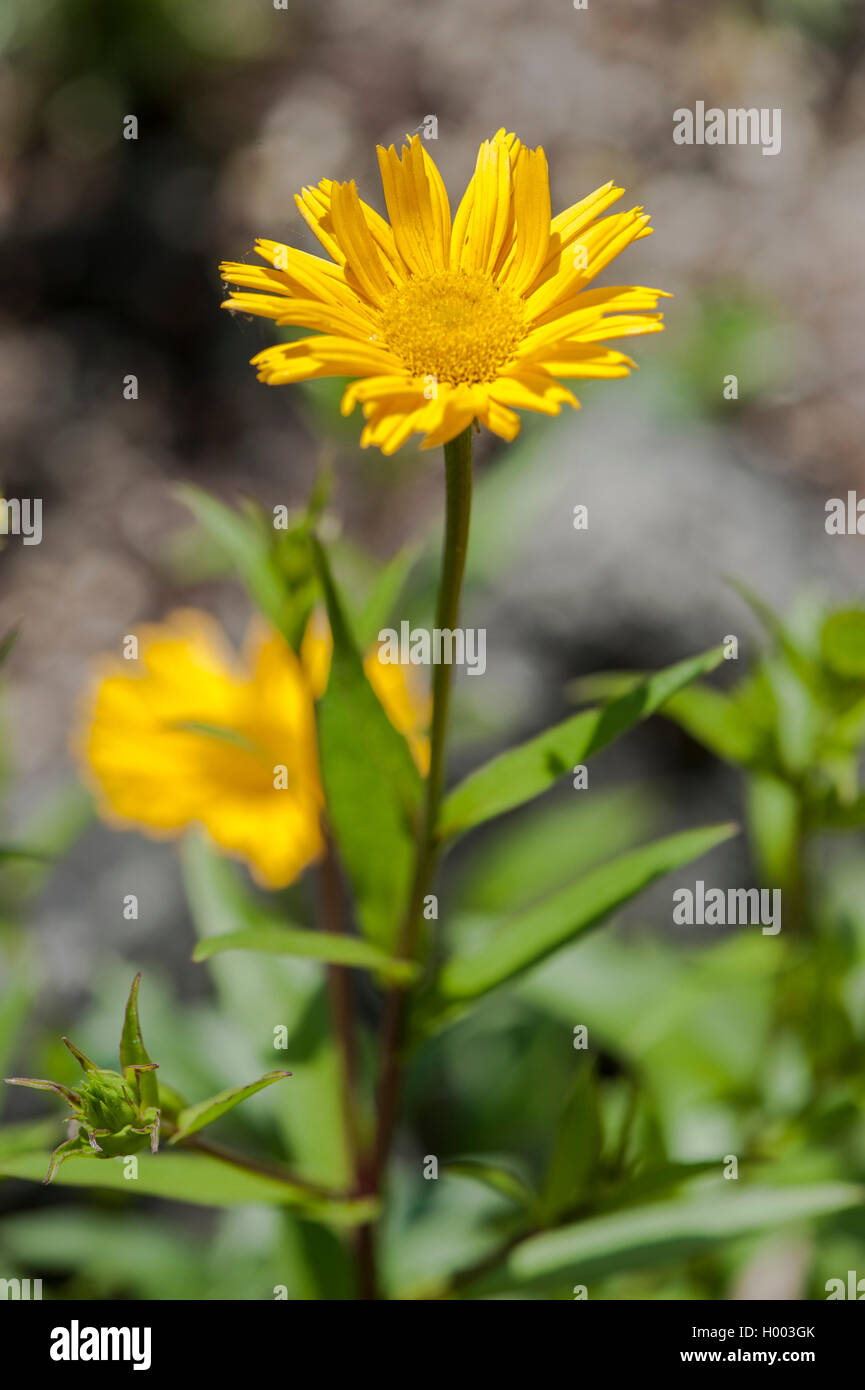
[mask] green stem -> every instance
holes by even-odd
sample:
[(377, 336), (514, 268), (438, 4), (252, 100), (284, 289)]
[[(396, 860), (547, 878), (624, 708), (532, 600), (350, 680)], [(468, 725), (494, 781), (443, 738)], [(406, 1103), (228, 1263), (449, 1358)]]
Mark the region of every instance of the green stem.
[[(444, 447), (446, 475), (446, 514), (442, 566), (435, 621), (436, 628), (442, 630), (455, 628), (458, 620), (460, 597), (468, 547), (472, 482), (472, 431), (470, 427)], [(426, 785), (425, 817), (418, 847), (419, 877), (426, 871), (426, 887), (436, 861), (436, 828), (443, 789), (445, 768), (445, 747), (450, 703), (451, 669), (449, 664), (442, 663), (433, 667), (433, 704), (430, 769)], [(411, 901), (404, 928), (404, 954), (411, 957), (418, 915), (411, 912), (421, 904)]]
[[(357, 1107), (357, 1057), (350, 975), (346, 968), (330, 963), (327, 968), (328, 989), (331, 1017), (338, 1049), (340, 1068), (339, 1086), (345, 1143), (355, 1187), (359, 1190), (363, 1165)], [(325, 830), (325, 850), (320, 873), (320, 930), (338, 935), (343, 933), (341, 888), (333, 845), (329, 830)]]
[[(179, 1141), (178, 1148), (190, 1149), (209, 1155), (233, 1167), (257, 1176), (262, 1176), (284, 1184), (294, 1189), (308, 1193), (310, 1197), (341, 1202), (349, 1200), (356, 1194), (346, 1192), (319, 1184), (297, 1175), (280, 1164), (238, 1153), (224, 1146), (201, 1138), (197, 1134)], [(175, 1130), (171, 1124), (162, 1124), (161, 1133), (170, 1136)]]
[[(340, 1087), (344, 1136), (352, 1174), (352, 1189), (355, 1195), (361, 1195), (367, 1186), (367, 1160), (364, 1152), (358, 1105), (358, 1068), (354, 1008), (350, 972), (342, 966), (331, 964), (327, 967), (328, 986), (331, 1014), (340, 1062)], [(345, 932), (342, 892), (334, 847), (330, 831), (325, 829), (325, 852), (321, 873), (320, 918), (322, 930), (337, 934)], [(359, 1295), (364, 1300), (375, 1298), (375, 1270), (371, 1228), (364, 1225), (352, 1233), (351, 1240), (356, 1268)]]
[[(430, 763), (422, 818), (418, 837), (412, 886), (395, 953), (398, 958), (411, 959), (416, 953), (424, 900), (434, 877), (438, 856), (436, 831), (445, 777), (445, 750), (450, 700), (451, 666), (443, 663), (433, 667), (433, 704)], [(442, 564), (435, 619), (437, 629), (456, 628), (468, 545), (472, 482), (472, 427), (444, 446), (446, 481), (446, 512)], [(407, 995), (406, 987), (394, 987), (386, 1002), (381, 1035), (381, 1068), (375, 1160), (373, 1170), (373, 1193), (380, 1192), (396, 1119), (402, 1079), (402, 1047)]]

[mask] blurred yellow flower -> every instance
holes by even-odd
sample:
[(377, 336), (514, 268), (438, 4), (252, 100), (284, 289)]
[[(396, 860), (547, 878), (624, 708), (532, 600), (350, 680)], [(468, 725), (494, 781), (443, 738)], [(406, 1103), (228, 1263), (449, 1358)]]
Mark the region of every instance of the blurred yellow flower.
[[(202, 826), (220, 848), (245, 861), (258, 881), (271, 888), (286, 886), (319, 857), (323, 848), (322, 821), (324, 802), (319, 773), (314, 704), (327, 685), (332, 640), (326, 618), (316, 613), (307, 628), (300, 660), (285, 641), (257, 620), (250, 629), (242, 658), (238, 661), (217, 624), (204, 613), (184, 609), (138, 631), (138, 662), (113, 659), (101, 664), (72, 745), (104, 820), (160, 837), (176, 836), (195, 823)], [(368, 677), (393, 725), (406, 737), (420, 769), (426, 771), (430, 754), (424, 731), (429, 702), (412, 694), (403, 668), (382, 666), (373, 655), (365, 663)]]
[(517, 407), (555, 416), (565, 402), (578, 409), (579, 402), (556, 378), (624, 377), (635, 364), (627, 355), (602, 345), (604, 340), (659, 331), (663, 326), (656, 305), (664, 291), (640, 287), (585, 288), (628, 244), (652, 233), (642, 208), (600, 217), (625, 191), (609, 182), (552, 219), (546, 156), (502, 130), (480, 146), (475, 172), (453, 220), (442, 178), (418, 134), (402, 150), (377, 148), (390, 224), (358, 197), (355, 184), (325, 180), (295, 196), (299, 211), (332, 260), (259, 238), (256, 248), (268, 266), (223, 262), (222, 277), (236, 287), (223, 307), (268, 317), (285, 326), (303, 326), (315, 335), (265, 349), (252, 359), (261, 381), (278, 384), (328, 376), (356, 378), (343, 395), (342, 412), (348, 415), (360, 401), (366, 420), (360, 442), (393, 454), (415, 431), (424, 434), (424, 449), (452, 440), (476, 418), (504, 439), (512, 440), (520, 429)]

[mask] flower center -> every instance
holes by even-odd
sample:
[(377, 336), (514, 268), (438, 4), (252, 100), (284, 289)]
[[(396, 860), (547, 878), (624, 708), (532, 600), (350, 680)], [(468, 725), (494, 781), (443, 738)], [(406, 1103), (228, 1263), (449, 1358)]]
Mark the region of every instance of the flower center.
[(428, 277), (413, 277), (393, 293), (381, 311), (379, 323), (382, 339), (413, 376), (429, 376), (449, 385), (470, 384), (493, 380), (511, 358), (524, 333), (525, 315), (522, 301), (510, 289), (499, 287), (483, 275), (444, 270)]

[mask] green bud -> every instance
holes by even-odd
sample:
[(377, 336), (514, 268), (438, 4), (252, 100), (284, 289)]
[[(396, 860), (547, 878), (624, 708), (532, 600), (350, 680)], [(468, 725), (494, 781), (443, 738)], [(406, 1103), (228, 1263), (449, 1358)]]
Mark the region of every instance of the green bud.
[(9, 1084), (56, 1091), (67, 1102), (78, 1125), (77, 1135), (65, 1141), (53, 1153), (45, 1181), (50, 1182), (59, 1166), (69, 1157), (107, 1157), (125, 1156), (149, 1146), (154, 1154), (158, 1147), (160, 1112), (157, 1105), (156, 1064), (150, 1061), (144, 1048), (137, 1011), (137, 996), (140, 974), (134, 980), (127, 1005), (120, 1048), (121, 1072), (99, 1068), (64, 1036), (63, 1041), (84, 1071), (83, 1081), (74, 1090), (59, 1083), (28, 1078), (6, 1078)]
[(77, 1133), (54, 1150), (44, 1182), (49, 1183), (60, 1165), (71, 1157), (105, 1158), (126, 1157), (149, 1146), (153, 1154), (158, 1150), (161, 1116), (172, 1145), (186, 1140), (265, 1087), (292, 1074), (286, 1071), (272, 1072), (247, 1085), (233, 1087), (191, 1107), (170, 1087), (157, 1083), (157, 1065), (151, 1061), (144, 1046), (138, 1012), (139, 975), (135, 976), (126, 1006), (119, 1051), (120, 1071), (100, 1068), (64, 1037), (63, 1042), (82, 1067), (83, 1079), (75, 1089), (53, 1081), (28, 1078), (7, 1078), (8, 1083), (56, 1093), (67, 1103), (78, 1126)]
[(115, 1132), (135, 1123), (139, 1116), (140, 1110), (130, 1086), (119, 1073), (107, 1070), (98, 1070), (87, 1075), (77, 1091), (81, 1099), (81, 1117), (91, 1129)]

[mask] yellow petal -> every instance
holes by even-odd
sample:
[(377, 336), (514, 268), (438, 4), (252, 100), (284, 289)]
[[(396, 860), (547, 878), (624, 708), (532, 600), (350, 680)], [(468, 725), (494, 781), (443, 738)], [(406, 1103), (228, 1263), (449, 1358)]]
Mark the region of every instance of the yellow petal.
[(544, 414), (555, 415), (560, 413), (561, 404), (566, 403), (578, 408), (578, 403), (572, 393), (544, 371), (523, 370), (512, 376), (502, 376), (489, 387), (491, 397), (500, 404), (516, 408), (530, 409)]
[(331, 195), (332, 216), (335, 235), (345, 254), (345, 272), (348, 283), (352, 285), (373, 305), (380, 306), (388, 294), (393, 282), (385, 268), (385, 262), (364, 215), (355, 184), (351, 182), (333, 185)]
[(450, 260), (451, 265), (469, 272), (476, 271), (492, 273), (511, 217), (511, 159), (515, 158), (520, 145), (515, 136), (500, 130), (492, 140), (484, 142), (479, 149), (474, 175), (456, 216), (452, 237)]
[(542, 148), (532, 149), (522, 146), (515, 164), (513, 179), (514, 241), (500, 279), (520, 295), (532, 285), (546, 260), (550, 235), (550, 203), (549, 178), (546, 157)]
[(447, 267), (451, 229), (449, 205), (445, 189), (435, 164), (425, 151), (419, 136), (415, 135), (399, 155), (393, 146), (377, 150), (382, 182), (396, 246), (409, 274), (430, 275)]
[(532, 290), (526, 301), (529, 318), (536, 318), (589, 283), (645, 228), (649, 220), (639, 207), (627, 213), (615, 214), (594, 223), (581, 235), (578, 247), (572, 244), (560, 253), (554, 272), (537, 288)]

